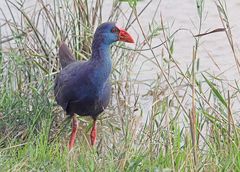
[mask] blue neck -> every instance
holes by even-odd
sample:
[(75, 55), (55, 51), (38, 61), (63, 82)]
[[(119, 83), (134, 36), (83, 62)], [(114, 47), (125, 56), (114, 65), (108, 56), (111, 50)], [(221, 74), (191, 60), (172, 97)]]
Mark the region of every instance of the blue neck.
[(90, 61), (92, 62), (94, 67), (92, 80), (93, 78), (94, 82), (100, 86), (106, 82), (111, 72), (112, 65), (110, 53), (110, 44), (106, 44), (100, 39), (95, 39), (93, 40), (92, 51), (92, 56)]

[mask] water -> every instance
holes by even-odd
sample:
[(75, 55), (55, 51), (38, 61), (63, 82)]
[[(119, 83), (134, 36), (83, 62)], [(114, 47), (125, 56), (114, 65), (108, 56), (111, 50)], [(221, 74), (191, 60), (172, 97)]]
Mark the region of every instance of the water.
[[(182, 67), (186, 67), (191, 63), (192, 57), (192, 47), (194, 46), (195, 42), (190, 32), (194, 34), (198, 34), (198, 25), (199, 21), (197, 13), (196, 4), (195, 0), (161, 0), (159, 9), (156, 14), (155, 21), (160, 24), (161, 20), (161, 14), (164, 21), (165, 26), (169, 26), (172, 32), (180, 28), (184, 28), (190, 31), (183, 31), (179, 32), (175, 35), (174, 58), (179, 62)], [(228, 79), (236, 79), (237, 70), (236, 70), (234, 58), (226, 36), (224, 32), (220, 32), (202, 37), (198, 56), (201, 62), (200, 65), (201, 70), (208, 70), (217, 74), (223, 72)], [(218, 13), (217, 8), (213, 0), (205, 0), (204, 17), (202, 28), (202, 32), (213, 30), (217, 28), (221, 28), (222, 26)], [(235, 44), (239, 48), (240, 41), (240, 24), (239, 20), (240, 12), (240, 2), (237, 0), (230, 0), (232, 1), (227, 1), (228, 15), (232, 31)], [(139, 18), (143, 28), (147, 30), (156, 9), (159, 3), (157, 0), (153, 0), (153, 2), (149, 5), (144, 13)], [(138, 36), (139, 41), (143, 41), (145, 39), (141, 36), (139, 26), (135, 22), (133, 26), (130, 30), (131, 32), (135, 32), (135, 35)], [(4, 1), (0, 1), (0, 5), (8, 20), (11, 18), (10, 14)], [(147, 0), (138, 2), (137, 7), (139, 12), (148, 2)], [(123, 3), (122, 10), (126, 13), (126, 17), (130, 12), (129, 7), (127, 3)], [(105, 16), (108, 16), (108, 9), (112, 2), (109, 1), (105, 3)], [(28, 11), (31, 11), (31, 7), (34, 7), (34, 1), (29, 1), (26, 6), (30, 7)], [(5, 20), (2, 14), (0, 17), (0, 22), (4, 23)], [(126, 19), (120, 20), (119, 24), (126, 23)], [(159, 44), (160, 40), (156, 39), (153, 43)], [(3, 31), (3, 35), (8, 33)], [(238, 50), (238, 56), (239, 54), (239, 49)]]
[[(179, 64), (182, 69), (186, 69), (192, 62), (192, 51), (195, 41), (191, 33), (198, 34), (199, 20), (196, 7), (196, 2), (193, 0), (162, 0), (155, 17), (155, 22), (160, 25), (161, 21), (161, 16), (168, 31), (173, 32), (180, 28), (184, 28), (186, 30), (178, 32), (174, 37), (175, 39), (173, 57)], [(237, 71), (236, 65), (232, 51), (230, 47), (226, 36), (224, 32), (219, 32), (202, 37), (200, 43), (198, 57), (200, 60), (200, 71), (207, 71), (216, 76), (221, 74), (221, 78), (226, 79), (230, 82), (234, 80), (239, 80), (240, 75)], [(236, 52), (239, 58), (240, 30), (240, 24), (239, 20), (240, 12), (240, 2), (237, 0), (230, 0), (232, 1), (227, 1), (228, 15), (232, 30), (235, 47), (238, 47)], [(202, 32), (210, 31), (222, 27), (221, 21), (218, 15), (217, 7), (213, 0), (206, 0), (205, 3)], [(136, 65), (133, 70), (136, 74), (140, 70), (140, 75), (138, 76), (138, 80), (147, 80), (154, 79), (159, 71), (153, 63), (149, 61), (144, 63), (143, 67), (140, 68), (141, 64), (146, 61), (146, 57), (140, 56)], [(153, 0), (153, 1), (139, 18), (145, 32), (147, 33), (151, 20), (155, 14), (159, 1), (157, 0)], [(136, 21), (129, 30), (130, 33), (141, 42), (144, 38)], [(0, 5), (8, 20), (11, 18), (4, 1), (0, 1)], [(109, 7), (112, 2), (110, 1), (105, 1), (104, 12), (105, 19), (106, 21), (109, 11)], [(122, 9), (127, 17), (131, 11), (127, 3), (122, 3)], [(138, 12), (145, 7), (149, 1), (145, 0), (138, 3), (137, 8)], [(154, 50), (160, 62), (161, 60), (161, 56), (162, 46)], [(154, 39), (152, 43), (153, 45), (157, 45), (161, 42), (162, 32), (159, 37)], [(143, 85), (141, 87), (141, 94), (145, 94), (150, 88)], [(118, 25), (126, 24), (126, 19), (122, 16), (119, 20)], [(142, 53), (149, 58), (153, 57), (150, 50)], [(29, 12), (34, 6), (34, 1), (29, 1), (30, 3), (25, 5), (30, 7)], [(3, 27), (3, 35), (9, 35), (9, 32)], [(3, 16), (0, 16), (0, 21), (2, 24), (5, 20)], [(146, 107), (150, 106), (152, 102), (146, 101)], [(134, 47), (133, 45), (129, 45), (127, 46)]]
[[(182, 31), (178, 32), (175, 36), (174, 53), (173, 55), (174, 59), (178, 61), (181, 67), (185, 68), (191, 63), (192, 59), (192, 51), (195, 41), (191, 33), (196, 34), (198, 33), (199, 18), (198, 17), (195, 1), (193, 0), (162, 0), (155, 20), (160, 24), (160, 16), (161, 14), (166, 27), (167, 26), (171, 27), (171, 32), (181, 28), (187, 29), (189, 31)], [(223, 77), (229, 80), (239, 79), (239, 73), (237, 72), (236, 65), (232, 51), (230, 47), (225, 32), (219, 32), (202, 37), (201, 39), (198, 56), (200, 60), (200, 70), (203, 71), (207, 70), (207, 71), (216, 75), (220, 74), (224, 72)], [(204, 13), (204, 17), (202, 28), (202, 33), (216, 29), (222, 27), (221, 21), (219, 17), (216, 5), (214, 1), (208, 0), (205, 3)], [(240, 43), (240, 24), (238, 16), (240, 16), (240, 11), (238, 10), (240, 7), (240, 2), (236, 0), (227, 1), (227, 3), (229, 20), (232, 31), (234, 42), (235, 47), (239, 47)], [(141, 24), (147, 29), (151, 18), (153, 15), (153, 11), (157, 8), (158, 1), (153, 1), (153, 3), (149, 6), (147, 10), (140, 18)], [(144, 7), (147, 2), (141, 3), (138, 4), (138, 8), (141, 9)], [(157, 40), (153, 42), (156, 44), (161, 41)], [(143, 37), (139, 37), (140, 40), (144, 39)], [(237, 53), (239, 58), (239, 48)]]

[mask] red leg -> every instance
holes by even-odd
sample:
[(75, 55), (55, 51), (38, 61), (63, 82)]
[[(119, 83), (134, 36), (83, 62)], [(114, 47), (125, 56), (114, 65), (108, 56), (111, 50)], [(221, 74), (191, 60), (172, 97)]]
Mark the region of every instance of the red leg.
[(91, 145), (93, 146), (96, 142), (97, 131), (96, 124), (96, 120), (94, 120), (93, 123), (93, 125), (90, 136), (91, 136)]
[(73, 150), (72, 149), (74, 145), (75, 140), (78, 127), (78, 120), (76, 114), (74, 114), (72, 120), (72, 131), (68, 147), (69, 147), (69, 150)]

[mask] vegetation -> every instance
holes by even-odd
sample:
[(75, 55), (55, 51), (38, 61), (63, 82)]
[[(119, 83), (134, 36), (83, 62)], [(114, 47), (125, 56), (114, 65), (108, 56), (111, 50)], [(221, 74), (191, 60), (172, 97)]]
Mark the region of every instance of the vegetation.
[[(234, 83), (214, 75), (211, 71), (201, 72), (199, 65), (198, 50), (203, 36), (224, 30), (238, 68), (240, 64), (237, 57), (237, 48), (234, 44), (227, 12), (227, 4), (221, 0), (215, 1), (223, 27), (208, 33), (202, 30), (205, 15), (204, 8), (204, 0), (196, 0), (196, 7), (199, 19), (195, 24), (198, 30), (193, 47), (193, 52), (188, 56), (192, 58), (192, 62), (186, 70), (180, 67), (174, 55), (174, 37), (180, 31), (187, 31), (183, 29), (173, 31), (158, 14), (150, 21), (148, 30), (142, 26), (140, 17), (153, 1), (149, 1), (143, 9), (138, 9), (137, 5), (143, 1), (130, 1), (127, 10), (121, 8), (122, 4), (126, 5), (127, 2), (113, 1), (108, 20), (113, 21), (120, 21), (124, 18), (125, 29), (138, 29), (135, 48), (129, 48), (126, 44), (118, 43), (112, 47), (113, 64), (112, 81), (113, 86), (112, 100), (109, 107), (100, 117), (98, 121), (98, 144), (92, 148), (89, 144), (88, 138), (91, 126), (91, 119), (79, 117), (81, 124), (76, 146), (72, 152), (68, 152), (67, 144), (71, 130), (70, 120), (66, 118), (61, 108), (56, 104), (53, 94), (53, 81), (60, 68), (57, 56), (58, 46), (61, 41), (67, 42), (78, 59), (87, 59), (91, 53), (91, 46), (92, 34), (97, 25), (105, 21), (104, 12), (106, 3), (101, 0), (92, 1), (78, 0), (73, 1), (63, 0), (53, 0), (50, 4), (41, 0), (37, 1), (31, 9), (26, 8), (24, 1), (4, 0), (8, 9), (1, 9), (2, 14), (7, 19), (0, 28), (8, 28), (11, 34), (9, 37), (0, 36), (0, 128), (0, 171), (240, 171), (240, 152), (238, 112), (234, 106), (239, 106), (239, 83), (236, 79)], [(145, 64), (151, 64), (157, 72), (157, 76), (150, 77), (145, 80), (141, 72)], [(153, 45), (153, 40), (161, 40), (157, 46)], [(155, 10), (155, 14), (159, 12), (159, 4)], [(11, 21), (5, 14), (10, 13)], [(150, 104), (143, 103), (147, 99)]]

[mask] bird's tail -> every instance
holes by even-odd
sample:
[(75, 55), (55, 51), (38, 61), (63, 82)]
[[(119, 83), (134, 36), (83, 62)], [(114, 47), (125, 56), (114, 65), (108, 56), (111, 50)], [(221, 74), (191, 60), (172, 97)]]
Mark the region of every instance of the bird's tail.
[(75, 62), (76, 60), (68, 47), (63, 41), (60, 45), (59, 52), (59, 57), (62, 68), (63, 68), (65, 67), (71, 63)]

